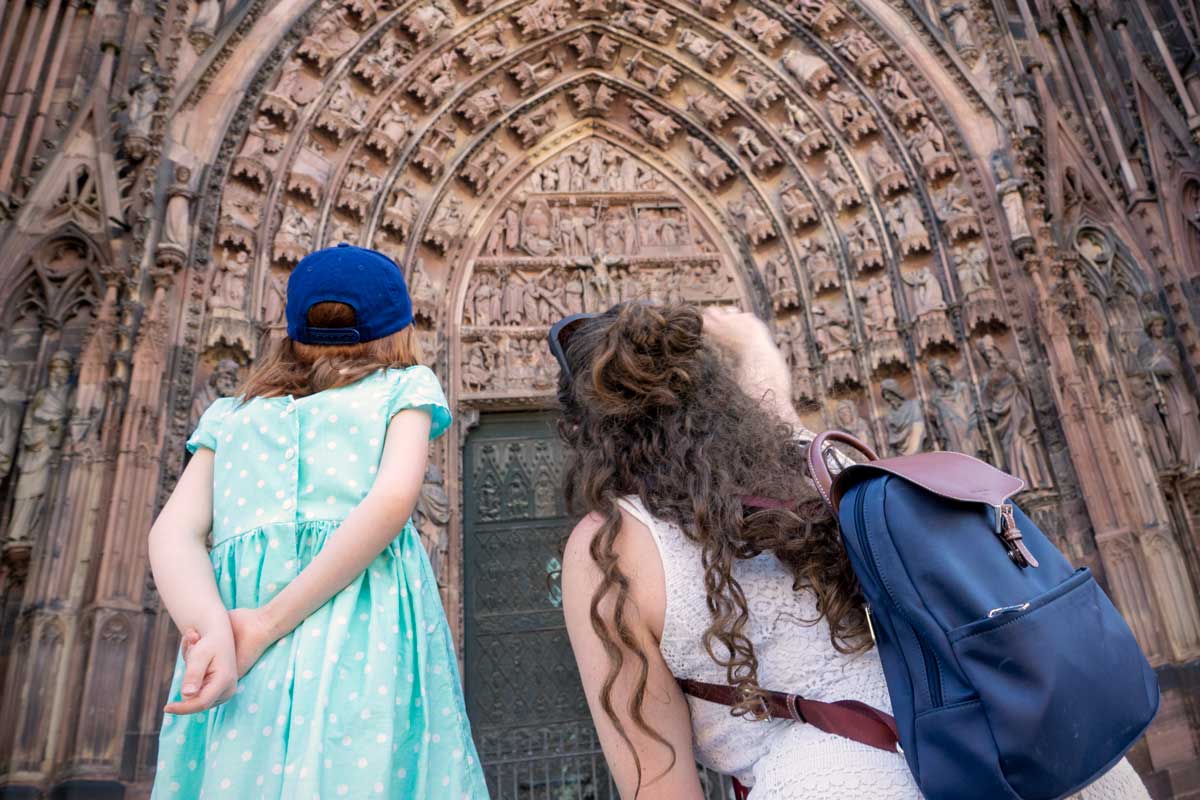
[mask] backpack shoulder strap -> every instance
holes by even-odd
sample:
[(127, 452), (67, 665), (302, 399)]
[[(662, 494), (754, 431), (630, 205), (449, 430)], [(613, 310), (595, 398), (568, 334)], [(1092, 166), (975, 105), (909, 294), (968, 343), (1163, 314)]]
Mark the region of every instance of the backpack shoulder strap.
[[(768, 718), (791, 719), (809, 724), (825, 732), (841, 736), (875, 748), (891, 752), (900, 752), (898, 732), (895, 720), (891, 715), (862, 702), (851, 700), (824, 702), (805, 699), (799, 695), (768, 691), (765, 695), (765, 708)], [(737, 690), (731, 686), (681, 679), (679, 684), (684, 693), (703, 700), (729, 706), (735, 705), (739, 699)]]

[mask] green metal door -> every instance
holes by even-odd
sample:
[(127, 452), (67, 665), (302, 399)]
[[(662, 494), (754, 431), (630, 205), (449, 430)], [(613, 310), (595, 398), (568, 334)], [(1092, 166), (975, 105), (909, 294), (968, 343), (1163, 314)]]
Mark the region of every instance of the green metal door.
[[(560, 544), (574, 525), (562, 502), (563, 452), (553, 429), (553, 416), (541, 414), (486, 414), (468, 437), (464, 453), (464, 522), (465, 690), (469, 716), (493, 800), (617, 800), (590, 717), (564, 625), (557, 575)], [(701, 773), (711, 798), (732, 797), (727, 785), (715, 775)]]

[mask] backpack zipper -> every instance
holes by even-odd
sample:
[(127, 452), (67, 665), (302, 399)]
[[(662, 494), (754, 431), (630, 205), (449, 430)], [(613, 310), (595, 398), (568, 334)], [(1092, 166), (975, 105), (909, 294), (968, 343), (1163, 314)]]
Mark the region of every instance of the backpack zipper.
[[(931, 707), (942, 707), (943, 701), (940, 678), (940, 666), (935, 653), (931, 651), (903, 610), (888, 586), (882, 581), (875, 559), (874, 553), (866, 537), (865, 530), (865, 486), (860, 489), (855, 501), (855, 512), (856, 532), (860, 548), (865, 557), (864, 561), (871, 570), (876, 581), (886, 592), (894, 607), (909, 626), (917, 642), (923, 658)], [(868, 606), (868, 625), (870, 626), (870, 610)], [(871, 626), (873, 640), (874, 636), (873, 626)]]

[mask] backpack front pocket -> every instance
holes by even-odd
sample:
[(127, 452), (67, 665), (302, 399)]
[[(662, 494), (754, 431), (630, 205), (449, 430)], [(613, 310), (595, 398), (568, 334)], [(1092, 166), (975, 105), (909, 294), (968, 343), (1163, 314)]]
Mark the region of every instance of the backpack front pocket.
[(950, 631), (948, 637), (963, 672), (978, 692), (1000, 757), (1000, 768), (1015, 793), (1025, 800), (1053, 800), (1070, 793), (1100, 776), (1125, 753), (1153, 718), (1159, 701), (1155, 679), (1130, 630), (1087, 569), (1082, 569), (1045, 594), (993, 610), (990, 616)]

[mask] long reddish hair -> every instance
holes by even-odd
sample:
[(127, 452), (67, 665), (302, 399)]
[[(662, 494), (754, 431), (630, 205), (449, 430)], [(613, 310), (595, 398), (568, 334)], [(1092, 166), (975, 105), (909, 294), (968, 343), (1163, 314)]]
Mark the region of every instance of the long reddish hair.
[[(270, 352), (254, 368), (239, 393), (245, 402), (257, 397), (303, 396), (352, 384), (381, 369), (409, 367), (421, 363), (420, 347), (413, 326), (409, 325), (391, 335), (370, 341), (348, 345), (310, 345), (284, 337), (274, 343)], [(308, 323), (315, 327), (334, 328), (354, 326), (355, 312), (349, 305), (336, 302), (322, 302), (314, 305), (308, 312)]]

